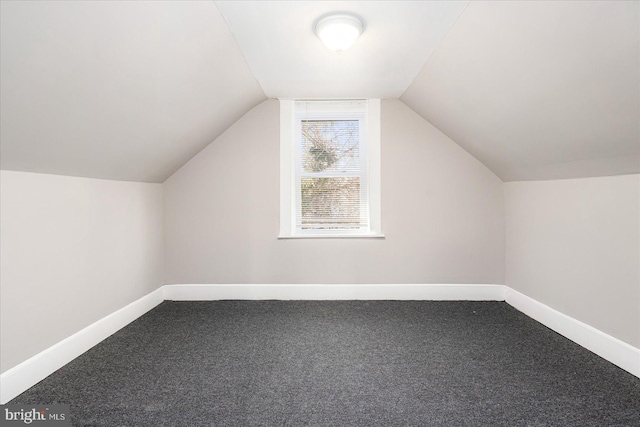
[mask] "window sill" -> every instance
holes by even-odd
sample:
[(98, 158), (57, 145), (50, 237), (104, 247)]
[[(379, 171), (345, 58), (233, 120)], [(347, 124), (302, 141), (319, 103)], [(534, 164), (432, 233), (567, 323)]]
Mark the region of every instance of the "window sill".
[(313, 235), (313, 234), (306, 235), (302, 234), (292, 235), (278, 235), (277, 240), (286, 239), (337, 239), (371, 239), (369, 238), (378, 239), (384, 239), (385, 235), (381, 233), (377, 233), (375, 234), (320, 234), (322, 235), (317, 234)]

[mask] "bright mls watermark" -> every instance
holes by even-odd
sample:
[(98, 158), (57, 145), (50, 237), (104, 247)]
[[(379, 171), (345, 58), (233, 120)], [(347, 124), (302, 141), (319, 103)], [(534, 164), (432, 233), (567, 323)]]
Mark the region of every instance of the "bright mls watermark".
[(0, 415), (0, 426), (23, 426), (27, 425), (31, 426), (46, 427), (50, 426), (54, 427), (71, 426), (70, 411), (69, 405), (52, 404), (54, 405), (0, 405), (1, 412)]

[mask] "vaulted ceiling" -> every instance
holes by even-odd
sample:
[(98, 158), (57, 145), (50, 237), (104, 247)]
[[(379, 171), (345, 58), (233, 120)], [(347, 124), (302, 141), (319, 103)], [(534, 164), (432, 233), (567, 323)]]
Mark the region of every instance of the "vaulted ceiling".
[(214, 2), (209, 1), (168, 2), (126, 1), (64, 1), (10, 2), (2, 1), (0, 13), (0, 76), (1, 81), (0, 154), (2, 169), (16, 170), (131, 181), (162, 182), (251, 108), (267, 98), (249, 68)]
[[(372, 97), (399, 98), (494, 171), (502, 180), (545, 179), (640, 173), (640, 3), (635, 1), (577, 1), (371, 2), (129, 1), (105, 2), (58, 1), (52, 2), (0, 1), (0, 166), (4, 169), (133, 181), (162, 182), (251, 108), (268, 97), (295, 98), (355, 98)], [(366, 30), (352, 49), (337, 55), (325, 49), (311, 31), (316, 20), (329, 11), (347, 11), (362, 17)]]
[(522, 1), (484, 2), (471, 2), (401, 99), (491, 169), (504, 181), (550, 179), (623, 174), (640, 172), (640, 2), (592, 1)]

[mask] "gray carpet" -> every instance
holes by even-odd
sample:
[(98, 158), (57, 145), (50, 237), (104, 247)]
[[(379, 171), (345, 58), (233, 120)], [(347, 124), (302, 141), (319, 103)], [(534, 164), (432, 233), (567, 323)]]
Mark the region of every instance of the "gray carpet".
[(640, 426), (640, 380), (550, 330), (502, 302), (335, 301), (222, 301), (218, 302), (165, 302), (10, 402), (15, 404), (70, 403), (73, 425), (80, 426), (579, 426)]

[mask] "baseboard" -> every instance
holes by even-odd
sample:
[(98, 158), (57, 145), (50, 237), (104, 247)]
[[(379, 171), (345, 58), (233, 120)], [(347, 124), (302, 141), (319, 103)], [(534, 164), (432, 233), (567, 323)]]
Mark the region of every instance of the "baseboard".
[(183, 285), (164, 285), (163, 294), (165, 300), (187, 301), (192, 300), (225, 300), (229, 299), (256, 300), (274, 299), (281, 300), (464, 300), (487, 301), (504, 301), (504, 286), (500, 285), (482, 284), (477, 285), (469, 284), (400, 284), (396, 285), (380, 284), (333, 284), (329, 285), (307, 284), (286, 284), (282, 285), (266, 284), (216, 284), (200, 285), (187, 284)]
[(135, 301), (107, 316), (10, 369), (0, 375), (0, 403), (4, 404), (34, 385), (125, 326), (155, 307), (163, 301), (161, 287), (155, 291)]
[(513, 307), (558, 333), (634, 375), (640, 378), (640, 349), (634, 347), (597, 329), (560, 312), (511, 288), (506, 287), (505, 301)]

